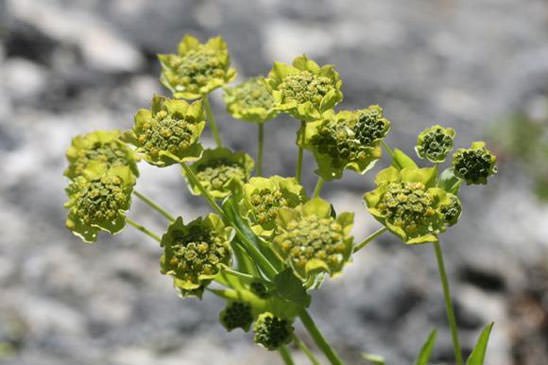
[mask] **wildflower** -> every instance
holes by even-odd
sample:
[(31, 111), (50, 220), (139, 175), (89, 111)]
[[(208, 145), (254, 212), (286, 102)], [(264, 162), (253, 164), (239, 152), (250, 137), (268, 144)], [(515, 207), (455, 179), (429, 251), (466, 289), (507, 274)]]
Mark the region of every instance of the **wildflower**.
[(228, 303), (221, 313), (219, 314), (219, 318), (221, 323), (229, 332), (237, 328), (242, 328), (246, 332), (248, 331), (253, 321), (253, 317), (251, 305), (247, 303), (239, 301)]
[[(203, 153), (200, 159), (193, 163), (190, 167), (204, 188), (215, 198), (221, 199), (233, 193), (235, 189), (247, 182), (254, 168), (254, 163), (251, 157), (243, 152), (233, 152), (226, 148), (219, 147), (215, 149), (206, 149)], [(189, 186), (193, 194), (200, 195), (200, 191), (191, 179), (188, 179)]]
[(135, 153), (130, 149), (119, 139), (121, 135), (119, 131), (115, 130), (113, 131), (97, 131), (74, 137), (71, 146), (67, 149), (66, 156), (70, 166), (65, 170), (64, 175), (71, 179), (86, 175), (86, 169), (96, 170), (97, 165), (103, 165), (107, 168), (118, 166), (129, 166), (131, 171), (135, 176), (139, 175), (136, 163), (138, 159)]
[(265, 347), (266, 349), (271, 351), (276, 350), (283, 345), (290, 343), (293, 337), (294, 328), (290, 321), (274, 315), (268, 311), (264, 313), (260, 314), (254, 326), (254, 342)]
[(70, 183), (66, 190), (70, 200), (64, 206), (69, 209), (66, 227), (86, 242), (94, 242), (97, 237), (97, 231), (102, 230), (114, 234), (120, 232), (125, 226), (125, 214), (131, 205), (131, 193), (136, 181), (135, 177), (128, 166), (117, 166), (98, 173), (94, 176), (88, 174), (88, 177), (78, 176)]
[(365, 194), (364, 199), (370, 213), (391, 231), (408, 244), (415, 244), (429, 242), (437, 242), (437, 235), (446, 230), (447, 226), (455, 224), (460, 215), (461, 207), (460, 202), (456, 196), (434, 185), (436, 178), (437, 168), (421, 168), (407, 167), (400, 170), (394, 167), (390, 167), (379, 172), (375, 180), (378, 188)]
[(456, 134), (454, 129), (450, 128), (446, 128), (439, 125), (436, 125), (424, 130), (418, 135), (417, 143), (415, 150), (418, 156), (423, 159), (426, 159), (434, 163), (442, 163), (445, 159), (447, 155), (453, 148), (453, 142)]
[(321, 272), (325, 272), (331, 275), (341, 272), (343, 266), (349, 259), (352, 252), (352, 239), (350, 232), (353, 222), (353, 213), (343, 213), (334, 218), (332, 214), (332, 209), (329, 203), (319, 198), (315, 198), (296, 208), (280, 208), (278, 214), (276, 235), (273, 240), (273, 247), (275, 251), (287, 264), (291, 266), (296, 274), (303, 280), (309, 279), (311, 275)]
[(307, 199), (303, 187), (293, 178), (283, 178), (279, 176), (273, 176), (269, 178), (259, 177), (252, 177), (243, 187), (243, 198), (240, 207), (241, 214), (249, 220), (252, 226), (253, 231), (258, 235), (267, 236), (271, 235), (275, 227), (275, 221), (278, 210), (282, 207), (288, 207), (292, 208), (301, 204)]
[(177, 54), (165, 54), (157, 55), (162, 66), (162, 72), (160, 80), (164, 86), (170, 90), (175, 98), (194, 99), (205, 96), (215, 89), (220, 87), (233, 80), (236, 75), (236, 70), (230, 67), (230, 59), (226, 42), (220, 37), (215, 37), (208, 40), (206, 44), (201, 44), (197, 39), (189, 35), (185, 35), (179, 44)]
[(205, 218), (200, 217), (185, 225), (180, 217), (170, 225), (167, 231), (162, 237), (161, 244), (164, 250), (161, 260), (161, 272), (179, 279), (174, 283), (177, 287), (186, 290), (195, 290), (207, 284), (220, 270), (222, 265), (230, 265), (232, 253), (230, 243), (234, 235), (232, 228), (225, 226), (220, 218), (214, 214), (210, 214)]
[(325, 65), (321, 67), (315, 62), (308, 59), (305, 54), (294, 59), (292, 65), (275, 62), (266, 80), (266, 85), (273, 97), (275, 109), (288, 113), (300, 120), (309, 121), (319, 119), (324, 112), (332, 108), (343, 99), (341, 90), (342, 82), (333, 65)]
[(228, 87), (225, 88), (224, 98), (228, 111), (234, 118), (246, 121), (258, 123), (262, 123), (276, 116), (277, 112), (274, 108), (274, 99), (265, 86), (265, 82), (263, 77), (254, 77), (232, 88)]
[(141, 154), (148, 163), (161, 167), (167, 166), (175, 163), (197, 159), (202, 152), (202, 148), (198, 140), (206, 124), (203, 114), (201, 101), (197, 101), (190, 104), (183, 100), (175, 100), (156, 95), (152, 99), (152, 109), (141, 109), (135, 116), (135, 124), (133, 129), (124, 133), (123, 139), (137, 147), (136, 151)]
[[(297, 141), (303, 147), (312, 151), (319, 167), (315, 172), (325, 180), (340, 179), (345, 169), (350, 169), (362, 174), (369, 170), (381, 156), (380, 142), (385, 138), (390, 129), (390, 122), (384, 117), (380, 106), (374, 105), (365, 109), (353, 111), (343, 111), (336, 114), (332, 112), (325, 113), (322, 119), (307, 124), (305, 128), (301, 128)], [(305, 138), (302, 136), (304, 130)]]
[(493, 175), (497, 172), (496, 163), (496, 156), (489, 151), (485, 146), (485, 143), (480, 141), (472, 143), (470, 148), (457, 150), (454, 154), (452, 166), (456, 176), (465, 180), (468, 185), (473, 184), (486, 184), (489, 176)]

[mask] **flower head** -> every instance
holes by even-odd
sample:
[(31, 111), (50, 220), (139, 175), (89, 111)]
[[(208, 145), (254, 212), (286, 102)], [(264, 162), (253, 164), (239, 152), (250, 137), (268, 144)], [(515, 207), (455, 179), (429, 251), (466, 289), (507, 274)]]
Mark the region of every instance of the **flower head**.
[(468, 185), (473, 184), (486, 184), (489, 176), (493, 175), (497, 172), (496, 163), (496, 156), (486, 149), (484, 142), (473, 142), (470, 148), (457, 150), (453, 156), (453, 169), (456, 176), (465, 180)]
[(415, 244), (429, 242), (437, 242), (437, 235), (446, 230), (447, 226), (455, 224), (460, 215), (461, 209), (460, 202), (456, 196), (440, 188), (434, 186), (437, 168), (421, 168), (407, 167), (400, 170), (392, 166), (378, 173), (375, 182), (378, 188), (365, 194), (364, 199), (370, 213), (390, 230), (408, 244)]
[(97, 164), (106, 165), (106, 168), (118, 166), (129, 166), (132, 172), (135, 176), (139, 175), (136, 163), (138, 159), (135, 153), (130, 149), (119, 139), (121, 135), (119, 131), (116, 130), (112, 131), (97, 131), (74, 137), (71, 146), (67, 149), (66, 156), (70, 166), (65, 170), (64, 175), (71, 179), (86, 175), (86, 169), (94, 170)]
[(204, 119), (201, 101), (196, 101), (190, 104), (183, 100), (175, 100), (156, 95), (152, 99), (152, 106), (150, 110), (146, 109), (139, 110), (135, 116), (135, 124), (133, 129), (124, 133), (123, 139), (137, 147), (136, 151), (150, 164), (162, 167), (182, 161), (196, 160), (202, 152), (202, 148), (198, 140), (206, 124)]
[(251, 305), (245, 302), (237, 301), (228, 303), (224, 309), (220, 312), (219, 317), (221, 323), (229, 332), (237, 328), (242, 328), (246, 332), (248, 331), (253, 321), (252, 309)]
[(292, 65), (275, 62), (266, 80), (266, 85), (273, 97), (276, 109), (290, 114), (300, 120), (309, 121), (319, 119), (324, 112), (332, 108), (343, 99), (341, 90), (342, 82), (333, 65), (325, 65), (321, 67), (315, 62), (303, 55), (294, 59)]
[(263, 77), (254, 77), (236, 86), (224, 88), (224, 98), (228, 111), (234, 118), (246, 121), (258, 123), (262, 123), (269, 120), (277, 115), (277, 111), (274, 108), (274, 99), (267, 89)]
[[(314, 153), (318, 166), (315, 172), (325, 180), (340, 179), (345, 169), (350, 169), (362, 174), (369, 170), (381, 156), (380, 142), (387, 134), (390, 129), (390, 122), (383, 116), (381, 107), (374, 105), (365, 109), (353, 111), (343, 111), (336, 114), (331, 112), (325, 113), (322, 119), (308, 123), (300, 130), (297, 140), (298, 144)], [(304, 130), (305, 135), (303, 140), (302, 135)]]
[[(251, 157), (243, 152), (233, 152), (226, 148), (220, 147), (215, 149), (206, 149), (203, 153), (200, 159), (193, 163), (190, 167), (204, 188), (215, 198), (224, 198), (234, 192), (235, 188), (242, 185), (247, 182), (254, 168), (254, 163)], [(189, 185), (193, 194), (200, 195), (200, 191), (191, 179), (188, 179)]]
[(265, 347), (266, 349), (271, 351), (276, 350), (281, 346), (290, 343), (293, 337), (294, 328), (290, 321), (276, 316), (269, 312), (260, 314), (254, 326), (254, 342)]
[(205, 218), (200, 217), (185, 225), (180, 217), (170, 225), (167, 231), (162, 238), (161, 244), (164, 250), (161, 260), (161, 272), (177, 279), (175, 285), (179, 288), (190, 290), (198, 289), (209, 282), (220, 270), (222, 265), (230, 265), (232, 253), (230, 243), (234, 235), (232, 228), (225, 226), (220, 218), (212, 213)]
[(206, 44), (201, 44), (197, 39), (189, 35), (185, 35), (179, 44), (177, 54), (162, 54), (158, 56), (162, 66), (162, 73), (160, 79), (163, 85), (173, 92), (174, 98), (194, 99), (202, 97), (208, 94), (215, 89), (220, 87), (233, 80), (236, 75), (236, 70), (230, 67), (230, 59), (226, 42), (220, 37), (215, 37), (208, 40)]
[(94, 175), (90, 173), (87, 177), (77, 176), (66, 189), (69, 199), (65, 206), (69, 210), (66, 222), (67, 228), (87, 242), (95, 242), (97, 235), (97, 231), (102, 230), (114, 234), (119, 232), (125, 227), (125, 214), (130, 207), (132, 190), (135, 183), (135, 177), (128, 166), (116, 166), (106, 170), (106, 166), (102, 171), (98, 168), (94, 171)]
[(435, 125), (424, 130), (418, 135), (417, 143), (415, 150), (418, 156), (423, 159), (426, 159), (434, 163), (442, 163), (448, 154), (453, 148), (453, 144), (455, 136), (455, 130), (451, 128), (446, 128), (439, 125)]
[(269, 178), (259, 177), (253, 177), (243, 187), (243, 198), (240, 207), (241, 214), (249, 220), (255, 233), (263, 236), (267, 236), (271, 235), (275, 227), (275, 220), (279, 209), (283, 207), (288, 207), (292, 208), (301, 204), (307, 199), (303, 187), (293, 178), (285, 178), (278, 176), (273, 176)]
[(352, 252), (352, 239), (350, 232), (353, 222), (353, 213), (343, 213), (334, 218), (332, 214), (332, 209), (329, 203), (319, 198), (315, 198), (296, 208), (279, 208), (278, 215), (276, 233), (272, 243), (275, 251), (285, 262), (291, 266), (296, 274), (303, 280), (309, 279), (311, 275), (321, 272), (325, 272), (331, 275), (341, 272), (344, 265), (349, 259)]

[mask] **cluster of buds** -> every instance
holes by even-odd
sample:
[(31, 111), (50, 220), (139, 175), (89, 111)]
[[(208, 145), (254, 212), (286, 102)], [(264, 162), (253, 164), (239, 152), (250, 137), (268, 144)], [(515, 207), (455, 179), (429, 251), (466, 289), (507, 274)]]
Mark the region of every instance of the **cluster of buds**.
[(313, 274), (325, 272), (331, 275), (341, 272), (343, 266), (349, 259), (352, 252), (352, 238), (349, 234), (353, 223), (353, 213), (343, 213), (334, 218), (332, 214), (332, 209), (329, 203), (319, 198), (315, 198), (296, 208), (280, 208), (277, 221), (276, 234), (273, 240), (273, 247), (280, 257), (289, 265), (302, 280), (309, 280)]
[[(211, 196), (221, 199), (226, 197), (231, 194), (248, 181), (252, 172), (254, 167), (254, 163), (251, 157), (243, 152), (233, 152), (226, 148), (220, 147), (215, 149), (206, 149), (200, 158), (190, 166), (198, 180)], [(187, 179), (190, 188), (193, 194), (197, 195), (201, 194), (199, 188), (192, 179)]]
[(436, 125), (424, 130), (418, 135), (417, 143), (415, 150), (418, 156), (423, 159), (426, 159), (431, 162), (436, 163), (442, 163), (448, 154), (453, 148), (454, 139), (456, 134), (454, 129), (450, 128), (446, 128), (439, 125)]
[(446, 227), (455, 223), (460, 215), (460, 203), (455, 195), (440, 188), (435, 185), (437, 172), (437, 168), (425, 168), (407, 167), (399, 170), (393, 166), (380, 172), (376, 179), (377, 189), (365, 194), (364, 199), (370, 213), (407, 244), (415, 244), (429, 242), (437, 242), (438, 234), (445, 231)]
[(293, 208), (301, 204), (307, 199), (303, 187), (293, 178), (283, 178), (279, 176), (273, 176), (269, 178), (257, 177), (252, 178), (243, 187), (243, 191), (244, 199), (240, 205), (240, 209), (243, 216), (246, 216), (252, 225), (252, 228), (256, 234), (269, 236), (275, 228), (278, 210), (283, 207)]
[(230, 243), (234, 235), (233, 229), (225, 226), (220, 218), (212, 213), (205, 218), (198, 218), (185, 225), (180, 217), (173, 222), (163, 236), (161, 242), (164, 252), (161, 259), (161, 272), (177, 279), (174, 283), (179, 288), (187, 290), (195, 290), (210, 282), (220, 270), (223, 265), (230, 265), (232, 253)]
[(161, 167), (184, 161), (198, 159), (203, 149), (198, 140), (206, 124), (203, 114), (202, 101), (197, 101), (189, 105), (185, 100), (173, 100), (155, 94), (152, 101), (151, 109), (141, 109), (135, 116), (135, 124), (133, 129), (124, 133), (124, 140), (136, 146), (136, 151), (142, 155), (144, 160), (153, 165)]
[(308, 121), (319, 119), (324, 112), (331, 109), (342, 100), (343, 96), (341, 91), (342, 81), (332, 65), (321, 66), (304, 55), (296, 58), (291, 65), (275, 62), (266, 80), (266, 85), (274, 100), (275, 109), (290, 114), (299, 120)]
[(355, 124), (354, 129), (355, 136), (359, 141), (362, 146), (372, 147), (385, 138), (390, 130), (390, 121), (384, 117), (382, 108), (378, 105), (372, 105), (365, 109), (357, 112), (358, 116), (357, 121)]
[(282, 346), (291, 342), (293, 337), (294, 328), (291, 321), (277, 316), (269, 312), (260, 314), (254, 326), (254, 342), (262, 346), (271, 351), (276, 350)]
[(224, 309), (219, 315), (219, 319), (221, 323), (225, 328), (229, 332), (237, 328), (241, 328), (247, 332), (252, 324), (253, 320), (252, 308), (250, 304), (240, 301), (228, 303)]
[(497, 172), (495, 155), (490, 152), (485, 146), (485, 142), (473, 142), (470, 148), (457, 150), (453, 156), (453, 169), (456, 176), (465, 180), (467, 184), (487, 184), (487, 178)]
[(232, 80), (236, 77), (236, 73), (235, 69), (230, 67), (230, 59), (227, 46), (224, 40), (220, 37), (211, 38), (207, 43), (202, 44), (195, 38), (187, 34), (181, 41), (179, 45), (177, 54), (164, 54), (158, 56), (162, 66), (162, 72), (160, 80), (164, 86), (171, 90), (175, 98), (194, 99), (205, 96), (217, 88), (221, 87)]
[(76, 177), (67, 188), (69, 199), (65, 206), (69, 211), (66, 223), (67, 228), (87, 242), (92, 242), (96, 240), (97, 232), (103, 230), (113, 234), (120, 232), (125, 227), (125, 214), (130, 207), (132, 190), (135, 183), (135, 178), (128, 166), (116, 166), (94, 176), (88, 175), (88, 178), (81, 176)]
[(274, 99), (265, 86), (265, 81), (263, 77), (251, 78), (244, 82), (233, 87), (225, 87), (224, 100), (227, 106), (227, 110), (234, 118), (250, 122), (261, 123), (271, 119), (277, 115), (277, 111), (274, 108)]

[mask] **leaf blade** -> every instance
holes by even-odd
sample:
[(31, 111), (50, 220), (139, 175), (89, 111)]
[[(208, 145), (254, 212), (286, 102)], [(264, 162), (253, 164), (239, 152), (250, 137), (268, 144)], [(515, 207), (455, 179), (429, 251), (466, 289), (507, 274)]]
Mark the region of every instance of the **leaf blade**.
[(428, 365), (428, 363), (430, 356), (432, 350), (435, 344), (437, 334), (437, 330), (435, 329), (430, 332), (430, 333), (427, 339), (421, 348), (416, 360), (415, 359), (414, 365)]
[(491, 323), (484, 327), (480, 335), (472, 352), (468, 358), (466, 364), (469, 365), (483, 365), (484, 363), (487, 346), (489, 338), (494, 322)]

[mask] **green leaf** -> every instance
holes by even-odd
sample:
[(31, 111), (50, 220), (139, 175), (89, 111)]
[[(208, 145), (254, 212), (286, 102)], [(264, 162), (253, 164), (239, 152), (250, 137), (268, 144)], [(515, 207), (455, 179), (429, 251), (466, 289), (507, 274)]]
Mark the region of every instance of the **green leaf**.
[(369, 362), (374, 365), (385, 365), (385, 358), (379, 355), (366, 353), (362, 353), (362, 357)]
[(451, 193), (456, 195), (459, 191), (462, 180), (459, 177), (455, 176), (454, 172), (452, 168), (447, 168), (440, 174), (438, 183), (437, 185), (444, 190)]
[(289, 268), (276, 275), (274, 279), (274, 284), (277, 292), (280, 297), (286, 300), (300, 305), (307, 308), (310, 304), (310, 297), (307, 293), (301, 281), (296, 277), (291, 268)]
[(489, 323), (482, 331), (472, 352), (468, 358), (466, 364), (469, 365), (483, 365), (484, 363), (485, 355), (489, 338), (494, 322)]
[(437, 332), (436, 330), (432, 330), (429, 335), (426, 341), (423, 345), (414, 363), (414, 365), (428, 365), (429, 358), (432, 350), (435, 344), (435, 343)]
[(412, 158), (399, 149), (397, 149), (397, 148), (393, 150), (393, 160), (392, 162), (393, 166), (401, 170), (402, 169), (408, 167), (414, 168), (418, 168), (417, 164), (416, 164)]

